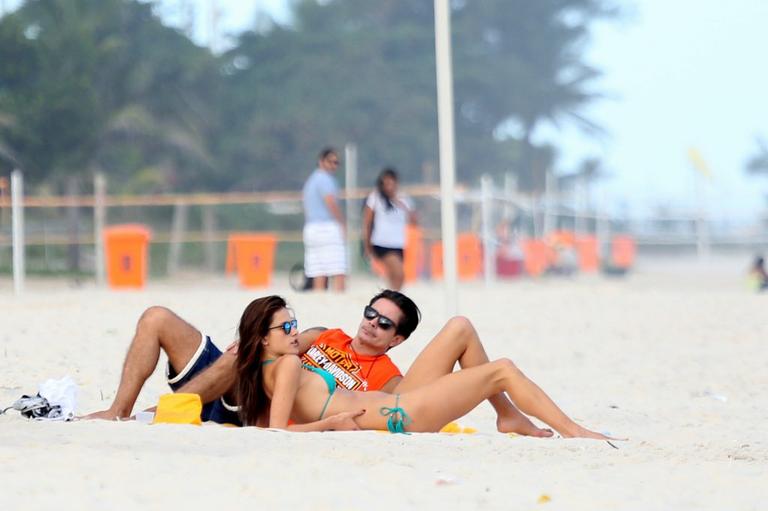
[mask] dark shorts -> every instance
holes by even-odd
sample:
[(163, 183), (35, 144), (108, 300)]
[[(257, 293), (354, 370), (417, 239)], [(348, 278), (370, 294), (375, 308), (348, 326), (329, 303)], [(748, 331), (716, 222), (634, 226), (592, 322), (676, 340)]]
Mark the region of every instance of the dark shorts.
[(404, 252), (402, 248), (391, 248), (372, 245), (372, 249), (374, 254), (376, 258), (380, 259), (389, 254), (394, 254), (402, 261), (404, 257)]
[[(213, 363), (223, 354), (206, 335), (198, 350), (184, 369), (177, 374), (168, 362), (166, 375), (169, 386), (175, 392)], [(203, 405), (201, 417), (203, 421), (210, 421), (221, 423), (233, 424), (238, 426), (242, 425), (237, 412), (237, 407), (226, 404), (223, 397)]]

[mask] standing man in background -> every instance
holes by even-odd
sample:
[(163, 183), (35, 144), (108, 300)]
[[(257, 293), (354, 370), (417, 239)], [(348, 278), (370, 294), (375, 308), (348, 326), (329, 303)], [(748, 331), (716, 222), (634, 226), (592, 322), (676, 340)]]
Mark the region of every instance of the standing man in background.
[(313, 290), (326, 290), (327, 279), (331, 277), (331, 289), (342, 292), (345, 288), (345, 277), (347, 269), (347, 260), (344, 222), (338, 202), (338, 187), (334, 175), (339, 165), (339, 157), (335, 149), (329, 147), (322, 150), (319, 155), (318, 166), (310, 176), (303, 187), (303, 203), (305, 218), (303, 237), (305, 250), (304, 263), (306, 276), (313, 279)]

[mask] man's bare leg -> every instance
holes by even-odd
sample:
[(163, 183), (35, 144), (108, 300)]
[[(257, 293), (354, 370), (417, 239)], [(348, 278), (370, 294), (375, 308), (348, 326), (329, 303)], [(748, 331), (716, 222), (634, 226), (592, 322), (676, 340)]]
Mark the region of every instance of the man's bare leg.
[[(450, 319), (427, 346), (423, 349), (395, 389), (396, 394), (420, 387), (452, 372), (457, 361), (462, 368), (474, 367), (490, 362), (477, 333), (471, 322), (465, 317), (458, 316)], [(526, 416), (519, 411), (503, 392), (490, 398), (489, 401), (497, 413), (497, 429), (501, 432), (513, 432), (524, 435), (542, 437), (552, 436), (552, 430), (536, 427)]]
[(346, 278), (344, 274), (340, 275), (335, 275), (331, 277), (332, 281), (332, 289), (337, 292), (341, 292), (345, 291), (346, 285)]
[(191, 359), (200, 345), (202, 336), (200, 332), (167, 308), (155, 306), (147, 309), (139, 319), (134, 337), (126, 355), (119, 386), (114, 401), (108, 409), (87, 415), (84, 419), (98, 419), (113, 420), (130, 416), (137, 397), (145, 382), (154, 371), (158, 362), (161, 349), (166, 352), (171, 366), (177, 371), (181, 371)]
[(327, 276), (318, 276), (313, 278), (313, 291), (317, 292), (320, 291), (325, 291), (327, 286)]

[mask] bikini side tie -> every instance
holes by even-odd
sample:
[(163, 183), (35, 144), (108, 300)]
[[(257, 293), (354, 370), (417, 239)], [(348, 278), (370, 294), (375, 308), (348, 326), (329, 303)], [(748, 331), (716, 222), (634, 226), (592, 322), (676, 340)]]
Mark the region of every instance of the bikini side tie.
[(410, 434), (405, 431), (405, 427), (409, 425), (412, 421), (412, 420), (403, 408), (399, 407), (399, 393), (396, 397), (395, 407), (391, 408), (387, 407), (381, 407), (379, 411), (382, 416), (388, 416), (387, 423), (387, 429), (392, 433)]

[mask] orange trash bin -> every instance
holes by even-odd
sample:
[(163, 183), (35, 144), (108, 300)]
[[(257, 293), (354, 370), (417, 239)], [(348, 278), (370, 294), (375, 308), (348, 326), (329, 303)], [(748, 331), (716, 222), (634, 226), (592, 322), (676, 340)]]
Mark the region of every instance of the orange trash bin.
[[(479, 276), (483, 269), (482, 264), (483, 260), (482, 251), (482, 245), (479, 238), (475, 235), (471, 233), (465, 233), (459, 235), (457, 239), (457, 269), (458, 277), (463, 280), (467, 280), (475, 278)], [(442, 242), (433, 242), (430, 253), (430, 263), (431, 275), (433, 279), (439, 279), (443, 278), (443, 249)]]
[(542, 240), (536, 239), (528, 239), (523, 243), (524, 263), (524, 268), (529, 275), (535, 277), (544, 273), (548, 266), (548, 260), (550, 256), (550, 250)]
[(148, 253), (147, 249), (150, 238), (150, 230), (145, 226), (137, 224), (125, 224), (112, 226), (104, 229), (103, 233), (104, 237), (108, 285), (112, 288), (143, 288), (146, 282), (148, 263)]
[(416, 226), (406, 226), (406, 242), (404, 250), (404, 278), (405, 282), (413, 282), (417, 280), (423, 269), (424, 261), (424, 253), (423, 230)]
[(231, 233), (228, 239), (227, 270), (232, 271), (236, 270), (240, 283), (244, 287), (266, 287), (270, 285), (274, 262), (274, 258), (277, 241), (276, 235), (265, 233)]
[(636, 246), (634, 238), (626, 235), (618, 235), (613, 238), (611, 252), (613, 265), (617, 268), (624, 269), (628, 269), (632, 267), (634, 263), (636, 252)]
[(594, 236), (585, 236), (576, 239), (576, 248), (578, 256), (579, 266), (581, 271), (593, 273), (598, 271), (599, 267), (599, 250), (597, 238)]

